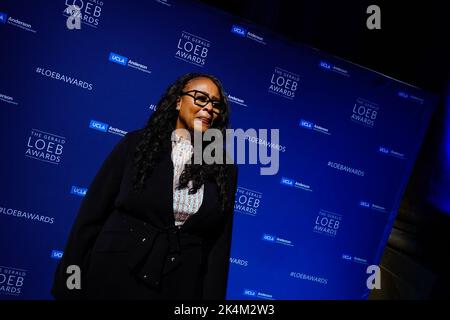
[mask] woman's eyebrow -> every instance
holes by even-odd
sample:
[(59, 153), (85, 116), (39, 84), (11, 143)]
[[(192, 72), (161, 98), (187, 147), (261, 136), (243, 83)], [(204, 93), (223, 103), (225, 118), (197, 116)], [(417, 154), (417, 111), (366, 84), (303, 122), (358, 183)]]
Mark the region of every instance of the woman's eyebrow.
[(212, 98), (209, 94), (209, 93), (199, 90), (195, 90), (202, 93), (206, 95), (210, 98), (213, 99), (219, 100), (221, 99), (216, 96), (212, 96)]
[(214, 99), (219, 100), (221, 99), (216, 96), (212, 96), (212, 97), (207, 93), (206, 93), (209, 98), (210, 96), (210, 99)]

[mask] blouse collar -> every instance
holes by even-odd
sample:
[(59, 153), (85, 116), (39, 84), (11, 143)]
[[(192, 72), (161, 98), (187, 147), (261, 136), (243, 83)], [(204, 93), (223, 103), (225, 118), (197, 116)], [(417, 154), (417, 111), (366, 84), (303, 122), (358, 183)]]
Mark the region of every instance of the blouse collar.
[(173, 132), (171, 137), (171, 141), (174, 142), (175, 145), (180, 144), (191, 145), (191, 141), (179, 135), (175, 132)]

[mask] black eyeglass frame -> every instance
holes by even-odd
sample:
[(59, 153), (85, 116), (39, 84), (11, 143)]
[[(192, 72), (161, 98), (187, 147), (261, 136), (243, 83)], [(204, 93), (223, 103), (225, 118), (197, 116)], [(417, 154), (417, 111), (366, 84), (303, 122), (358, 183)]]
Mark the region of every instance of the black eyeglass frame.
[[(193, 98), (194, 102), (194, 104), (200, 107), (204, 107), (210, 103), (212, 103), (211, 104), (213, 108), (213, 113), (220, 115), (224, 110), (224, 104), (223, 100), (211, 99), (207, 93), (199, 90), (189, 90), (191, 91), (181, 92), (180, 97), (184, 95), (187, 95)], [(196, 95), (199, 93), (203, 95), (207, 98), (207, 102), (201, 102), (197, 100), (199, 99)], [(218, 109), (219, 111), (220, 112), (215, 112), (214, 109)], [(194, 95), (193, 95), (189, 93), (194, 92)], [(219, 104), (214, 105), (215, 102)]]

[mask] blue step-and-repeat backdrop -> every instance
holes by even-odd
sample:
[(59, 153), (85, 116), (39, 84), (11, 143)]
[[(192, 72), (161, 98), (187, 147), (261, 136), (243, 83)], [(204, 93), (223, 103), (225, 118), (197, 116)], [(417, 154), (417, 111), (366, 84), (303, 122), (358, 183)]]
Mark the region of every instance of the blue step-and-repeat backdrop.
[[(368, 266), (379, 263), (410, 174), (436, 102), (435, 95), (307, 46), (294, 43), (265, 29), (197, 2), (172, 0), (125, 1), (107, 0), (71, 0), (43, 1), (7, 0), (0, 3), (1, 68), (0, 81), (1, 188), (0, 193), (0, 299), (49, 299), (54, 270), (83, 197), (93, 177), (106, 156), (125, 133), (143, 127), (167, 85), (184, 73), (198, 71), (214, 74), (222, 81), (232, 108), (232, 128), (280, 129), (280, 143), (248, 137), (247, 144), (267, 145), (280, 156), (279, 172), (274, 175), (260, 175), (260, 165), (241, 165), (235, 205), (235, 219), (227, 299), (366, 299), (369, 293), (366, 283)], [(74, 4), (81, 8), (81, 29), (69, 29), (67, 7)]]

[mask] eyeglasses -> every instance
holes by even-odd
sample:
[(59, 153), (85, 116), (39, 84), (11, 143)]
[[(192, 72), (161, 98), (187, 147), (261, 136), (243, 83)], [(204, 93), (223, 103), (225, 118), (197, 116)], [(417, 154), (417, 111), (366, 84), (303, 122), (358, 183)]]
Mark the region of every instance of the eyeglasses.
[[(211, 102), (212, 108), (213, 106), (212, 112), (218, 115), (223, 112), (224, 106), (223, 101), (221, 100), (212, 99), (204, 92), (197, 90), (189, 90), (191, 91), (183, 92), (179, 96), (187, 95), (193, 98), (194, 100), (194, 104), (201, 107), (205, 107), (207, 104)], [(195, 94), (191, 94), (192, 91)]]

